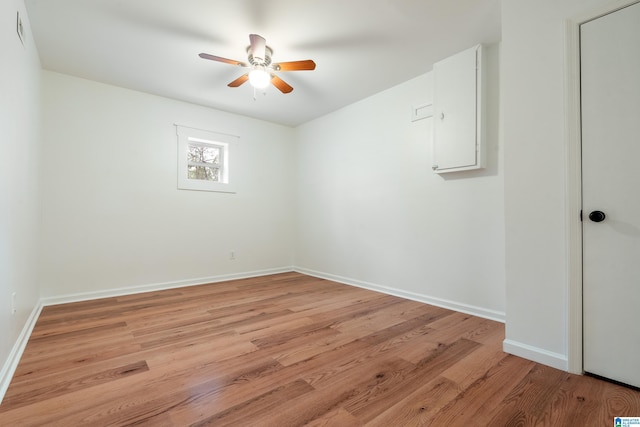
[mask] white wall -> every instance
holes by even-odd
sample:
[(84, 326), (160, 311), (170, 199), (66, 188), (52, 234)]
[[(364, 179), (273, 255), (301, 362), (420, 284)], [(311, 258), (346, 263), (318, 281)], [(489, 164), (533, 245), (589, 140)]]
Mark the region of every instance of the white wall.
[[(2, 55), (2, 64), (0, 68), (0, 263), (0, 397), (8, 382), (9, 368), (8, 363), (15, 345), (19, 345), (19, 335), (38, 301), (38, 290), (36, 276), (38, 247), (37, 233), (40, 117), (40, 66), (36, 48), (30, 36), (29, 22), (22, 0), (5, 0), (0, 3), (0, 51)], [(16, 20), (17, 10), (21, 13), (26, 34), (26, 44), (22, 45), (17, 35)], [(11, 294), (15, 292), (17, 313), (11, 315)]]
[(504, 267), (504, 223), (502, 150), (499, 144), (498, 119), (498, 49), (495, 45), (489, 52), (489, 109), (488, 166), (486, 170), (437, 175), (431, 172), (431, 118), (410, 122), (411, 106), (431, 102), (432, 73), (426, 74), (297, 128), (297, 227), (296, 264), (302, 271), (367, 287), (390, 290), (396, 294), (436, 303), (448, 303), (457, 308), (500, 319), (505, 310)]
[(501, 86), (505, 148), (505, 212), (507, 315), (505, 348), (512, 352), (567, 370), (568, 341), (568, 281), (569, 269), (568, 246), (567, 169), (565, 111), (565, 23), (605, 4), (621, 4), (605, 0), (541, 0), (534, 2), (527, 0), (510, 0), (502, 3), (502, 57)]
[[(43, 298), (90, 293), (94, 296), (116, 288), (126, 292), (141, 286), (172, 285), (210, 280), (230, 275), (291, 268), (293, 260), (293, 129), (189, 104), (46, 71), (43, 75), (44, 120), (42, 226), (40, 279)], [(174, 123), (240, 136), (239, 152), (241, 167), (235, 171), (238, 179), (238, 194), (177, 190), (177, 141)], [(235, 250), (236, 260), (229, 260), (230, 250)]]

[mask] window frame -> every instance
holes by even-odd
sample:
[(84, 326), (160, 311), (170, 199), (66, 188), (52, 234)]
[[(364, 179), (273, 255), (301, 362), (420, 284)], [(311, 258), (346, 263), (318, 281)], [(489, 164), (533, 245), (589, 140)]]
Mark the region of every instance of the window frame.
[[(234, 173), (236, 162), (237, 148), (239, 137), (232, 135), (199, 129), (176, 125), (176, 131), (178, 139), (178, 164), (177, 189), (189, 190), (236, 193), (236, 185)], [(189, 164), (197, 164), (188, 160), (188, 147), (194, 146), (213, 147), (220, 150), (219, 173), (220, 181), (211, 181), (199, 179), (192, 179), (188, 177)], [(214, 164), (204, 164), (196, 163), (201, 166), (212, 167)]]

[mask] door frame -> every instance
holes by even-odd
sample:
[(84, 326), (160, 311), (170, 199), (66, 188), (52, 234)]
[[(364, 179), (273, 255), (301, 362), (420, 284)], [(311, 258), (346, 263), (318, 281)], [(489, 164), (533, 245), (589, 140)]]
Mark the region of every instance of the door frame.
[(580, 216), (582, 205), (581, 121), (580, 62), (580, 25), (616, 11), (640, 2), (640, 0), (614, 0), (580, 15), (566, 20), (565, 28), (565, 127), (567, 170), (566, 181), (567, 193), (566, 216), (567, 220), (568, 306), (567, 333), (568, 350), (567, 359), (569, 372), (583, 375), (583, 302), (582, 293), (583, 289), (582, 230), (582, 222)]

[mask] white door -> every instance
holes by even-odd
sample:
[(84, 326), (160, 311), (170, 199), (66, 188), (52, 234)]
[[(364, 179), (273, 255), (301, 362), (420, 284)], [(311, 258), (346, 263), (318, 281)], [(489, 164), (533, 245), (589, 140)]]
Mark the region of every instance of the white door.
[(581, 25), (582, 156), (583, 220), (583, 263), (584, 371), (635, 386), (640, 388), (640, 2)]

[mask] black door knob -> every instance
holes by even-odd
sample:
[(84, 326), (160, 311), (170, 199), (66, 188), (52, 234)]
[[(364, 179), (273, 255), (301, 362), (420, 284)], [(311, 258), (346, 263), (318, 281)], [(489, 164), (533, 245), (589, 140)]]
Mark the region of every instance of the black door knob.
[(597, 211), (592, 211), (589, 215), (589, 219), (594, 222), (602, 222), (606, 217), (605, 213), (601, 211), (595, 210)]

